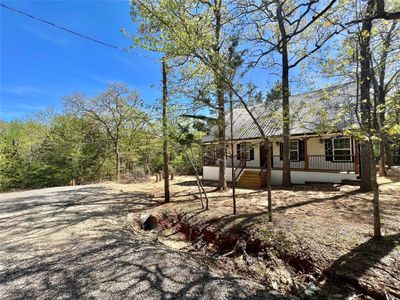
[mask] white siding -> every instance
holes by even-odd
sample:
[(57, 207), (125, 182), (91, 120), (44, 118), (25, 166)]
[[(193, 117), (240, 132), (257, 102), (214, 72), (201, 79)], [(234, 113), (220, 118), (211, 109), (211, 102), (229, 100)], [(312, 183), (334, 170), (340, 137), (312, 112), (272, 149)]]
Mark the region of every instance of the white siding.
[[(341, 183), (342, 180), (357, 180), (357, 174), (339, 173), (311, 172), (307, 171), (291, 171), (291, 179), (293, 184), (303, 184), (306, 182), (318, 182), (337, 183)], [(203, 166), (203, 180), (217, 181), (219, 176), (219, 168), (211, 166)], [(282, 182), (282, 170), (272, 170), (272, 176), (271, 181), (273, 185), (280, 185)], [(231, 168), (226, 168), (226, 178), (229, 183), (231, 180)]]

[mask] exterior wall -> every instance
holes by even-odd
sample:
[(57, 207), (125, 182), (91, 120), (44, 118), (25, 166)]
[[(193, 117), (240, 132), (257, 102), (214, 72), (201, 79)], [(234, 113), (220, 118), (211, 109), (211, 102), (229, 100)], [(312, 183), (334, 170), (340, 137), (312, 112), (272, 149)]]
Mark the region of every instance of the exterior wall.
[[(325, 156), (325, 145), (320, 143), (321, 137), (309, 137), (307, 140), (307, 155), (315, 157), (309, 157), (309, 169), (339, 170), (354, 171), (354, 162), (340, 162), (340, 167), (338, 169), (339, 163), (335, 162), (327, 161), (321, 156)], [(260, 167), (260, 146), (261, 140), (246, 141), (254, 146), (254, 160), (246, 161), (246, 167)], [(281, 168), (284, 162), (280, 160), (279, 143), (282, 139), (277, 139), (272, 142), (273, 152), (273, 168)], [(304, 161), (291, 161), (291, 168), (298, 169), (304, 169), (305, 165)], [(236, 166), (241, 162), (237, 160), (237, 145), (244, 141), (236, 141), (234, 145), (234, 165)], [(230, 157), (230, 146), (228, 142), (228, 149), (227, 166), (229, 167), (232, 165)], [(302, 137), (291, 137), (290, 140), (300, 140), (305, 139)], [(324, 138), (331, 138), (334, 136), (325, 136)], [(215, 164), (218, 165), (218, 159)], [(354, 148), (353, 153), (354, 155)]]
[(309, 138), (307, 141), (307, 151), (308, 155), (325, 155), (325, 145), (320, 143), (320, 138), (318, 137), (312, 137), (314, 138)]
[[(279, 143), (283, 140), (281, 139), (277, 140), (276, 139), (273, 143), (273, 168), (282, 168), (283, 164), (283, 162), (284, 161), (280, 160), (280, 148)], [(304, 166), (304, 161), (291, 161), (290, 163), (290, 167), (293, 168), (300, 169), (304, 169), (305, 165)], [(290, 140), (298, 140), (301, 138), (290, 138)]]
[[(309, 137), (307, 141), (307, 149), (308, 155), (325, 155), (325, 148), (324, 144), (320, 144), (320, 137)], [(283, 140), (275, 140), (273, 144), (273, 154), (274, 156), (278, 156), (280, 155), (279, 150), (279, 146), (280, 145), (275, 142), (280, 142)], [(302, 137), (296, 138), (291, 136), (290, 140), (299, 140), (303, 139)]]
[[(253, 141), (247, 142), (253, 145), (254, 149), (254, 160), (247, 160), (246, 162), (246, 166), (249, 167), (260, 167), (260, 142), (258, 139), (257, 141)], [(236, 142), (234, 145), (234, 162), (236, 167), (240, 162), (241, 161), (237, 160), (237, 144), (241, 143), (240, 142)], [(231, 165), (231, 163), (230, 154), (227, 160), (227, 166), (230, 167)]]
[[(305, 184), (305, 182), (317, 182), (336, 183), (340, 183), (344, 180), (357, 180), (357, 175), (353, 173), (350, 174), (346, 173), (327, 173), (321, 172), (299, 171), (291, 171), (291, 178), (292, 184)], [(271, 181), (272, 185), (278, 185), (282, 184), (282, 170), (272, 170), (272, 176)]]
[[(321, 172), (299, 171), (291, 171), (291, 179), (293, 184), (305, 184), (305, 182), (316, 182), (337, 183), (341, 183), (342, 180), (357, 180), (357, 175), (353, 173), (327, 173)], [(219, 168), (211, 166), (203, 166), (203, 180), (217, 181), (219, 174)], [(280, 185), (282, 182), (282, 170), (272, 170), (272, 176), (271, 181), (272, 185)], [(231, 168), (226, 168), (226, 177), (228, 182), (232, 181)]]
[[(348, 171), (354, 171), (354, 162), (338, 162), (326, 161), (324, 157), (325, 155), (325, 144), (320, 142), (321, 137), (311, 137), (307, 139), (307, 155), (309, 156), (308, 167), (310, 170), (314, 169), (329, 170), (333, 171), (337, 170)], [(279, 145), (275, 141), (273, 144), (273, 168), (282, 168), (283, 163), (280, 159)], [(295, 169), (304, 169), (305, 165), (304, 161), (291, 161), (290, 166)], [(298, 138), (292, 137), (291, 140), (302, 139), (304, 138)], [(333, 138), (333, 136), (329, 136), (329, 138)], [(354, 156), (354, 148), (352, 153)], [(282, 140), (278, 140), (279, 143)]]
[[(213, 166), (203, 166), (203, 174), (202, 179), (205, 180), (218, 181), (219, 177), (219, 167)], [(233, 181), (232, 180), (232, 168), (228, 167), (227, 167), (225, 172), (226, 180), (229, 182)], [(241, 170), (236, 170), (236, 173), (237, 175), (240, 171)]]

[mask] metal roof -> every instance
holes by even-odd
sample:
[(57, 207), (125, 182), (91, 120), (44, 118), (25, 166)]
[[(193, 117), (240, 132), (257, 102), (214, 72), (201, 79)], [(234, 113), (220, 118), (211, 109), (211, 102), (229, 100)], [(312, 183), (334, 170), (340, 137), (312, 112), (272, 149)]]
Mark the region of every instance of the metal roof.
[[(330, 130), (341, 131), (351, 126), (356, 121), (355, 112), (356, 86), (353, 82), (301, 94), (290, 96), (290, 132), (292, 135), (316, 133), (317, 132), (325, 132)], [(260, 124), (266, 136), (278, 136), (282, 135), (282, 105), (280, 100), (250, 106), (249, 109)], [(250, 115), (243, 106), (234, 109), (233, 114), (233, 140), (241, 140), (261, 138), (260, 132)], [(204, 143), (217, 141), (217, 126), (213, 126), (209, 134), (201, 139)], [(225, 131), (227, 140), (230, 140), (230, 116), (228, 112), (225, 121), (226, 127)]]

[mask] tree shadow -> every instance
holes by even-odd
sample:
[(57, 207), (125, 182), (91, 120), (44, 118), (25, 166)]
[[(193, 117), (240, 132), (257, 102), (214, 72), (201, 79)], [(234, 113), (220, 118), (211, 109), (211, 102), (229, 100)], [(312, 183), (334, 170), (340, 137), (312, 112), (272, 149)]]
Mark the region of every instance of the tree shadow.
[[(214, 273), (204, 264), (176, 251), (167, 248), (157, 243), (140, 239), (130, 230), (122, 226), (121, 219), (129, 213), (138, 213), (151, 207), (164, 204), (162, 200), (146, 193), (118, 193), (105, 187), (93, 186), (60, 191), (50, 190), (30, 196), (8, 195), (0, 197), (0, 238), (2, 242), (0, 246), (1, 259), (0, 280), (0, 298), (9, 299), (43, 298), (52, 299), (62, 298), (77, 299), (81, 298), (94, 299), (194, 299), (201, 298), (208, 299), (217, 297), (223, 299), (278, 299), (277, 295), (266, 291), (263, 287), (233, 276), (225, 276)], [(102, 220), (89, 228), (86, 228), (88, 222), (97, 219)], [(108, 226), (108, 221), (116, 221), (118, 226)], [(75, 233), (71, 236), (66, 236), (71, 232)]]
[[(399, 247), (400, 243), (400, 233), (388, 236), (379, 239), (371, 238), (366, 242), (361, 244), (339, 258), (327, 269), (323, 273), (327, 278), (326, 282), (321, 288), (321, 294), (329, 294), (329, 291), (332, 286), (339, 286), (349, 284), (358, 288), (363, 292), (377, 299), (386, 299), (385, 293), (389, 293), (395, 298), (399, 296), (400, 268), (391, 268), (388, 271), (388, 266), (381, 261), (393, 251)], [(352, 291), (348, 289), (343, 289), (341, 293), (345, 297), (351, 295)], [(362, 278), (370, 272), (367, 280)], [(377, 285), (383, 290), (377, 290)], [(372, 280), (374, 284), (370, 284)]]
[(348, 197), (349, 196), (355, 195), (359, 193), (356, 189), (356, 191), (352, 190), (347, 192), (335, 195), (331, 197), (321, 198), (313, 198), (309, 200), (300, 202), (297, 202), (289, 205), (281, 206), (275, 208), (274, 211), (283, 211), (288, 209), (295, 208), (312, 204), (316, 204), (324, 202), (333, 201)]

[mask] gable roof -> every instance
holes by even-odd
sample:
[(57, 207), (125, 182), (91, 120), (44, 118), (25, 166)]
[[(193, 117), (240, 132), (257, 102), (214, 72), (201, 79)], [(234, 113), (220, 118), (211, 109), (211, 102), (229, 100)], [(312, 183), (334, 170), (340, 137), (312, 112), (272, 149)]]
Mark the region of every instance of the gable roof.
[[(290, 96), (290, 131), (291, 135), (309, 134), (319, 132), (330, 131), (328, 130), (342, 131), (355, 123), (356, 119), (355, 112), (356, 86), (353, 82), (335, 86), (306, 93)], [(282, 135), (282, 105), (280, 100), (276, 100), (251, 106), (250, 110), (258, 121), (267, 136), (278, 136)], [(233, 140), (241, 140), (261, 138), (259, 130), (251, 117), (244, 107), (239, 107), (234, 109), (233, 114)], [(204, 143), (217, 141), (217, 126), (213, 126), (209, 134), (201, 139)], [(225, 121), (226, 127), (225, 132), (227, 140), (230, 140), (230, 115), (228, 112)]]

